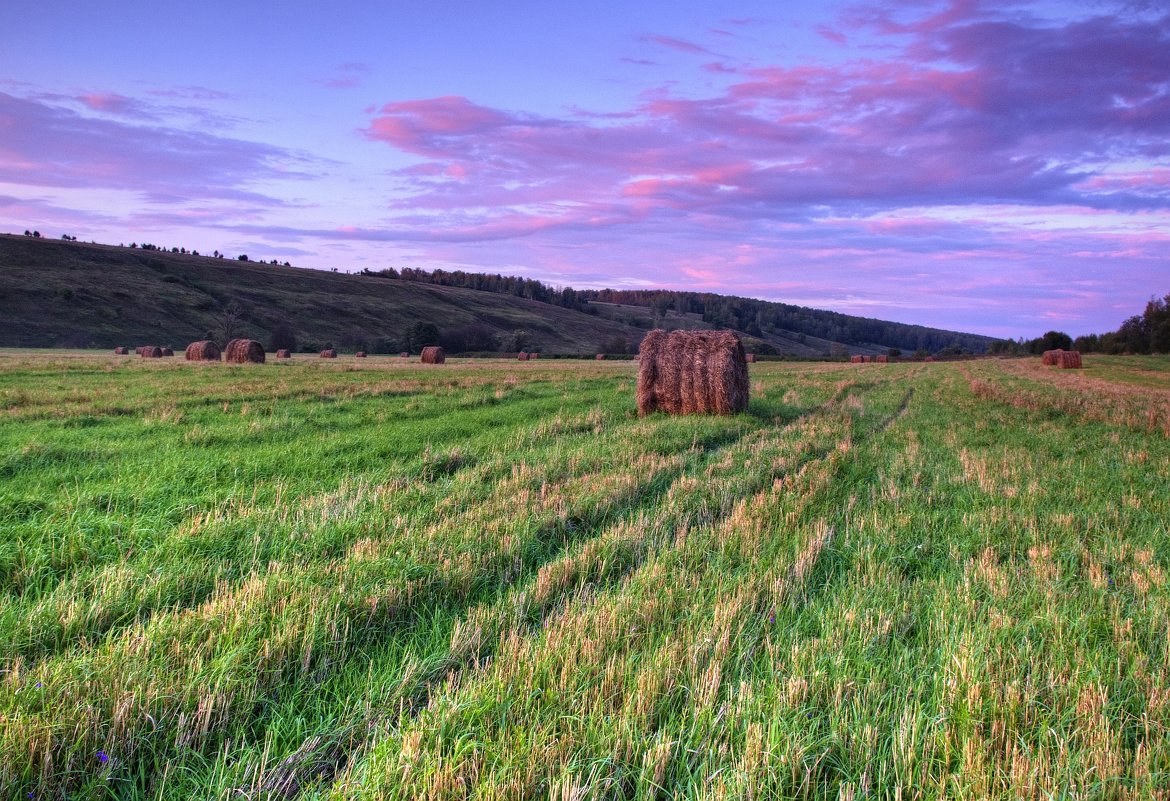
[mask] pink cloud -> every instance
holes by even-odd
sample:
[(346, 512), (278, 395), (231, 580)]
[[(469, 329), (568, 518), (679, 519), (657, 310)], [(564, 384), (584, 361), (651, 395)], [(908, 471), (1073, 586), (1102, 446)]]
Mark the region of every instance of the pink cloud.
[(648, 34), (641, 37), (642, 40), (668, 49), (690, 54), (711, 54), (712, 52), (707, 48), (694, 42), (671, 36)]

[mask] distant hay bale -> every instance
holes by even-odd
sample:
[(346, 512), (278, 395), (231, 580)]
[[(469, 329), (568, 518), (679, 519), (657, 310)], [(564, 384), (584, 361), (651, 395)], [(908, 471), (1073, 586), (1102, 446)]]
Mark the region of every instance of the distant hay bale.
[(1082, 369), (1082, 359), (1079, 351), (1061, 351), (1059, 356), (1058, 367), (1062, 369)]
[(888, 363), (889, 359), (888, 355), (878, 355), (874, 357), (874, 361), (878, 363)]
[(367, 353), (364, 351), (358, 351), (354, 354), (356, 358), (367, 358)]
[(119, 346), (114, 349), (114, 355), (128, 355), (128, 349), (123, 346)]
[(163, 355), (162, 348), (155, 346), (143, 346), (139, 355), (143, 358), (159, 358)]
[(1049, 366), (1055, 366), (1061, 363), (1061, 355), (1065, 352), (1060, 349), (1055, 349), (1043, 352), (1042, 357), (1042, 365)]
[(330, 359), (337, 358), (337, 353), (335, 349), (326, 349), (319, 352), (319, 358)]
[(597, 353), (595, 356), (595, 360), (599, 361), (604, 360), (605, 360), (605, 354), (603, 353)]
[(745, 359), (747, 363), (754, 363), (756, 359), (755, 354), (751, 353), (745, 353)]
[(520, 351), (517, 356), (518, 361), (529, 361), (529, 354), (524, 351)]
[(161, 347), (161, 356), (166, 357), (173, 357), (174, 353), (173, 349), (169, 347)]
[(139, 346), (135, 348), (135, 354), (141, 356), (143, 350), (143, 346)]
[(400, 358), (409, 358), (410, 355), (408, 351), (403, 351), (399, 353)]
[(258, 341), (249, 339), (236, 339), (229, 342), (224, 351), (224, 361), (230, 363), (265, 363), (265, 352), (262, 346)]
[(275, 354), (276, 358), (281, 359), (287, 359), (291, 358), (291, 351), (288, 349), (278, 349)]
[(193, 342), (186, 347), (185, 357), (187, 361), (219, 361), (221, 356), (221, 352), (218, 346), (213, 341), (207, 340)]
[(428, 346), (421, 349), (421, 362), (428, 364), (445, 364), (445, 353), (442, 347), (438, 346)]
[(865, 359), (864, 355), (853, 355), (851, 358), (851, 363), (864, 363)]
[(746, 410), (748, 405), (750, 384), (746, 355), (738, 336), (733, 331), (695, 331), (679, 330), (670, 332), (657, 329), (648, 333), (640, 345), (637, 387), (637, 403), (639, 416), (661, 411), (670, 414), (730, 414)]
[(532, 352), (534, 353), (529, 353), (529, 359), (538, 359), (541, 355), (537, 352)]
[(925, 362), (934, 362), (935, 358), (932, 356), (927, 355), (924, 359)]

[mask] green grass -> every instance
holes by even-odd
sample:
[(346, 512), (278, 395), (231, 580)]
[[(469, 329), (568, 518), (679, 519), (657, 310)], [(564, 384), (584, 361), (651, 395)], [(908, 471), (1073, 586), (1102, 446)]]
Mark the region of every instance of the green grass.
[(431, 367), (374, 357), (361, 364), (196, 365), (60, 353), (3, 353), (0, 366), (0, 797), (87, 798), (1150, 798), (1170, 784), (1167, 600), (1170, 369), (1164, 360), (1087, 358), (1084, 372), (1041, 369), (1037, 360), (891, 365), (755, 364), (750, 412), (729, 418), (636, 418), (632, 400), (636, 364), (611, 362), (472, 363)]

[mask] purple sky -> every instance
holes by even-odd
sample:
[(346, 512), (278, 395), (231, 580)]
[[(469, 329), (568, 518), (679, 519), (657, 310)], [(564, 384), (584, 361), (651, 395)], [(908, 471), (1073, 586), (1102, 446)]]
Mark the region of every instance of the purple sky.
[(274, 4), (218, 0), (175, 6), (137, 0), (109, 3), (8, 0), (0, 35), (0, 231), (38, 230), (104, 242), (145, 241), (341, 270), (401, 266), (497, 271), (580, 287), (669, 287), (752, 296), (888, 319), (1011, 337), (1110, 330), (1170, 288), (1170, 2), (1035, 2), (740, 3), (660, 2), (623, 3), (289, 2)]

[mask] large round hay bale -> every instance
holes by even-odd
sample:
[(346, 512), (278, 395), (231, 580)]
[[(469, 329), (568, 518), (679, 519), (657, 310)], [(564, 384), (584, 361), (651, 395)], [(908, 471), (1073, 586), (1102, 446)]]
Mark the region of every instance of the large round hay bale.
[(520, 351), (517, 357), (518, 361), (529, 361), (529, 354), (524, 351)]
[(219, 361), (221, 355), (221, 351), (214, 341), (204, 340), (191, 343), (187, 347), (185, 353), (186, 360), (191, 361)]
[(128, 355), (128, 349), (123, 346), (119, 346), (114, 349), (114, 355)]
[(265, 363), (265, 350), (258, 341), (249, 339), (236, 339), (229, 342), (224, 351), (224, 361), (230, 363)]
[(1082, 369), (1082, 359), (1079, 351), (1061, 351), (1057, 365), (1060, 369)]
[(442, 347), (438, 346), (429, 346), (422, 348), (421, 359), (422, 363), (431, 364), (445, 364), (445, 353)]
[(637, 384), (637, 403), (640, 416), (660, 411), (670, 414), (731, 414), (745, 410), (748, 406), (750, 385), (746, 356), (739, 338), (733, 331), (675, 331), (668, 333), (657, 328), (646, 335), (639, 349), (639, 370)]
[(1055, 349), (1042, 352), (1042, 365), (1049, 366), (1055, 366), (1060, 363), (1061, 355), (1064, 351), (1060, 349)]
[(319, 358), (330, 359), (337, 358), (337, 353), (335, 349), (326, 349), (319, 352)]
[(276, 358), (281, 359), (287, 359), (291, 358), (291, 351), (288, 349), (277, 349), (275, 354)]
[(169, 347), (161, 347), (161, 356), (166, 357), (173, 357), (174, 353), (173, 349)]
[(143, 346), (139, 355), (143, 358), (159, 358), (163, 355), (161, 346)]

